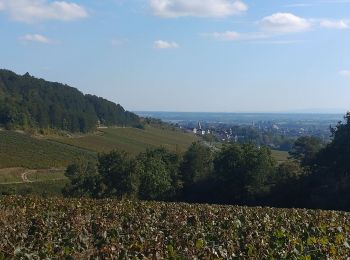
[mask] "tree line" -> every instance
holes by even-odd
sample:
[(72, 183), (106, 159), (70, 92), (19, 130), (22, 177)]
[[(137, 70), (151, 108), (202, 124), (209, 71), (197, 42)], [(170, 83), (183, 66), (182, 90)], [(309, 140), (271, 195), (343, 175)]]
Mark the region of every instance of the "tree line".
[(300, 207), (350, 210), (350, 114), (347, 114), (345, 123), (339, 123), (332, 131), (332, 142), (327, 145), (323, 144), (320, 139), (313, 137), (301, 137), (294, 144), (288, 161), (278, 164), (271, 155), (270, 149), (249, 144), (226, 144), (218, 152), (207, 145), (197, 142), (192, 144), (182, 156), (162, 148), (152, 149), (139, 154), (136, 158), (132, 158), (123, 152), (117, 151), (99, 155), (97, 164), (93, 162), (79, 161), (69, 166), (66, 173), (71, 182), (64, 188), (64, 195), (69, 196), (103, 198), (108, 197), (148, 200), (175, 201), (210, 203), (288, 207)]
[(113, 125), (140, 126), (140, 120), (138, 116), (133, 113), (124, 110), (122, 106), (96, 96), (90, 95), (85, 95), (77, 89), (59, 83), (49, 82), (42, 79), (35, 78), (27, 73), (22, 76), (7, 70), (0, 70), (0, 125), (9, 129), (54, 129), (72, 132), (89, 132), (94, 130), (99, 123), (108, 126)]

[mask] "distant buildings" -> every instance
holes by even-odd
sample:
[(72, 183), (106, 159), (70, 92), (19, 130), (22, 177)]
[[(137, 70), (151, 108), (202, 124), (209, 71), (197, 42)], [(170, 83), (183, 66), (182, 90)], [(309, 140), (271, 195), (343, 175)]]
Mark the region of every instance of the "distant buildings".
[(194, 134), (198, 135), (202, 135), (203, 136), (207, 134), (210, 134), (210, 130), (208, 128), (207, 132), (206, 130), (202, 128), (202, 126), (200, 122), (198, 122), (197, 127), (198, 128), (193, 128), (193, 130), (192, 130)]

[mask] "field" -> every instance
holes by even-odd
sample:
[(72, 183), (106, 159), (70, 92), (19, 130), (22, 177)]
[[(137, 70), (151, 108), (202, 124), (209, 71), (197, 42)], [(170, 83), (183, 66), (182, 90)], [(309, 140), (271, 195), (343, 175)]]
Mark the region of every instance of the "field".
[[(173, 151), (184, 152), (193, 141), (197, 140), (195, 136), (183, 133), (178, 130), (164, 129), (152, 127), (148, 127), (144, 130), (129, 128), (116, 128), (102, 129), (96, 134), (87, 135), (72, 137), (48, 137), (51, 139), (36, 138), (26, 134), (10, 131), (0, 131), (0, 194), (25, 194), (52, 195), (61, 196), (61, 189), (68, 182), (64, 174), (64, 168), (78, 158), (82, 157), (88, 159), (95, 160), (98, 152), (107, 152), (113, 149), (125, 150), (134, 156), (148, 148), (153, 148), (163, 146)], [(24, 172), (28, 180), (22, 180)], [(51, 169), (55, 169), (59, 168), (59, 172)]]
[(282, 163), (286, 161), (286, 159), (287, 161), (289, 156), (288, 152), (275, 150), (272, 150), (272, 155), (277, 162), (278, 163)]
[(80, 259), (100, 258), (107, 259), (223, 259), (347, 259), (350, 251), (350, 214), (342, 212), (287, 209), (257, 208), (209, 205), (193, 205), (178, 203), (135, 202), (110, 200), (60, 199), (45, 199), (22, 197), (0, 197), (0, 223), (7, 223), (0, 225), (0, 259), (14, 258), (45, 259), (51, 258)]
[(23, 168), (2, 168), (4, 169), (0, 169), (0, 184), (17, 184), (24, 183), (52, 181), (66, 179), (65, 175), (64, 177), (65, 168), (57, 169), (32, 170), (28, 170)]
[(46, 169), (51, 168), (64, 167), (73, 162), (75, 158), (83, 157), (88, 158), (95, 158), (95, 154), (91, 152), (64, 144), (41, 139), (34, 138), (26, 134), (9, 131), (0, 131), (0, 168), (21, 167), (31, 169)]
[(19, 194), (26, 195), (30, 194), (34, 195), (57, 196), (61, 196), (61, 190), (69, 180), (64, 176), (65, 168), (57, 169), (33, 170), (29, 170), (24, 168), (6, 168), (4, 169), (0, 169), (0, 194)]
[(133, 155), (137, 155), (139, 153), (144, 151), (148, 148), (153, 148), (162, 146), (172, 151), (179, 152), (184, 152), (192, 142), (199, 140), (193, 134), (186, 134), (178, 130), (164, 129), (147, 126), (145, 130), (133, 128), (114, 128), (100, 129), (99, 133), (85, 136), (72, 138), (60, 137), (53, 138), (52, 140), (62, 143), (67, 144), (96, 152), (107, 152), (114, 149), (125, 151)]
[(13, 195), (13, 194), (26, 196), (31, 195), (36, 195), (46, 197), (62, 197), (62, 190), (65, 185), (69, 182), (67, 179), (63, 179), (59, 180), (50, 180), (43, 182), (18, 183), (14, 184), (0, 184), (0, 198), (2, 194), (6, 195), (10, 194)]

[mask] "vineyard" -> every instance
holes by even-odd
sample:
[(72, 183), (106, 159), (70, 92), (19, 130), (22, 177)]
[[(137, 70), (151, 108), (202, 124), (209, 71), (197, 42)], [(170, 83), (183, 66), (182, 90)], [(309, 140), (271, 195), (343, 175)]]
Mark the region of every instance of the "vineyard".
[(194, 205), (177, 203), (136, 202), (109, 200), (65, 199), (44, 199), (24, 197), (1, 197), (0, 202), (0, 259), (14, 258), (33, 259), (64, 258), (69, 259), (107, 258), (124, 259), (130, 258), (147, 259), (189, 259), (195, 257), (201, 259), (321, 259), (346, 259), (350, 253), (350, 214), (342, 212), (287, 209), (256, 208), (208, 205)]
[(72, 163), (77, 158), (83, 157), (92, 160), (97, 157), (94, 153), (75, 147), (46, 140), (34, 138), (28, 134), (12, 132), (13, 131), (0, 131), (0, 168), (20, 167), (32, 169), (45, 169), (59, 167), (64, 167)]
[(187, 134), (175, 129), (166, 128), (164, 129), (150, 126), (146, 126), (144, 130), (133, 128), (113, 128), (99, 129), (99, 133), (97, 135), (96, 133), (72, 138), (60, 137), (53, 137), (52, 140), (62, 144), (66, 144), (94, 152), (108, 152), (114, 149), (125, 151), (133, 155), (136, 155), (144, 151), (148, 148), (156, 148), (162, 146), (172, 151), (183, 152), (194, 142), (198, 140), (198, 138), (191, 134)]

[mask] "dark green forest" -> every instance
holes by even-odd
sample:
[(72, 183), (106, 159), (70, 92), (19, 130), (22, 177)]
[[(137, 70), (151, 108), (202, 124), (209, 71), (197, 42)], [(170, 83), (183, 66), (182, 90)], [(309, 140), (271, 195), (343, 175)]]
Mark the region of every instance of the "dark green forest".
[(140, 120), (138, 116), (130, 112), (124, 110), (122, 106), (96, 96), (90, 95), (85, 95), (77, 89), (60, 83), (50, 82), (33, 77), (27, 73), (22, 76), (8, 70), (0, 70), (0, 125), (8, 129), (21, 129), (25, 130), (36, 129), (53, 129), (74, 132), (81, 132), (86, 133), (94, 130), (99, 123), (108, 126), (114, 125), (125, 126), (140, 126)]

